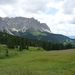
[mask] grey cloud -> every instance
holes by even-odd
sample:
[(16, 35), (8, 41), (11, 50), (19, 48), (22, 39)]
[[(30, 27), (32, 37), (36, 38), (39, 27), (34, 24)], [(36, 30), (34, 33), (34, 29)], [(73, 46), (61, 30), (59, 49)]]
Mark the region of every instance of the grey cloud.
[(63, 3), (63, 8), (64, 10), (63, 9), (64, 14), (72, 14), (74, 10), (75, 6), (75, 0), (66, 0), (64, 4)]
[(48, 10), (46, 9), (49, 9), (50, 7), (49, 8), (47, 7), (48, 3), (50, 6), (51, 3), (55, 4), (59, 4), (60, 2), (64, 2), (66, 0), (22, 0), (24, 1), (20, 1), (22, 2), (21, 7), (24, 9), (22, 10), (26, 10), (28, 12), (34, 13), (43, 12), (43, 13)]
[(26, 1), (22, 3), (22, 8), (28, 12), (32, 13), (45, 12), (47, 9), (47, 1), (43, 0), (38, 1), (40, 0), (32, 0), (34, 1), (30, 0), (29, 1), (27, 0)]
[(14, 9), (19, 10), (20, 8), (26, 12), (31, 13), (36, 13), (43, 12), (44, 13), (47, 9), (47, 5), (49, 2), (49, 0), (0, 0), (0, 7), (2, 5), (6, 6), (4, 5), (11, 5)]
[(74, 19), (69, 22), (71, 24), (75, 24), (75, 18), (72, 18)]
[(0, 5), (11, 4), (13, 4), (17, 2), (19, 0), (0, 0)]
[(0, 5), (4, 5), (2, 4), (7, 5), (5, 4), (9, 5), (13, 5), (11, 6), (15, 8), (14, 9), (20, 10), (18, 9), (20, 8), (26, 12), (31, 13), (37, 13), (42, 12), (42, 13), (46, 12), (48, 8), (47, 5), (48, 3), (49, 5), (52, 1), (52, 3), (55, 2), (59, 2), (63, 0), (0, 0)]

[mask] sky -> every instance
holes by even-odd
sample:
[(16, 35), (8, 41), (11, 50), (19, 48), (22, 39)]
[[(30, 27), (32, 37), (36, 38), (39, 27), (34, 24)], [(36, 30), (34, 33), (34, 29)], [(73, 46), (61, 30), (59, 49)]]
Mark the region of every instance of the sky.
[(62, 34), (68, 36), (75, 36), (75, 0), (0, 0), (0, 17), (25, 17), (29, 18), (33, 17), (42, 23), (44, 22), (45, 23), (49, 26), (52, 32), (53, 33), (58, 34)]

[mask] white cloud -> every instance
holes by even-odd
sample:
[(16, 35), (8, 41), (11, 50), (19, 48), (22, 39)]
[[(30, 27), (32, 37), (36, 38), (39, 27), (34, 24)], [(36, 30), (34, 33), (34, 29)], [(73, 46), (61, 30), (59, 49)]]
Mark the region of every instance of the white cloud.
[[(18, 16), (27, 17), (34, 17), (34, 18), (39, 20), (39, 21), (47, 23), (50, 28), (52, 32), (60, 34), (69, 35), (67, 36), (74, 35), (75, 35), (75, 1), (73, 0), (0, 0), (0, 16), (3, 17), (7, 17), (5, 16), (12, 17)], [(54, 11), (54, 8), (56, 12), (51, 11), (52, 7)], [(53, 12), (54, 14), (51, 13)]]
[(1, 9), (0, 12), (1, 16), (0, 14), (1, 17), (6, 17), (6, 16)]

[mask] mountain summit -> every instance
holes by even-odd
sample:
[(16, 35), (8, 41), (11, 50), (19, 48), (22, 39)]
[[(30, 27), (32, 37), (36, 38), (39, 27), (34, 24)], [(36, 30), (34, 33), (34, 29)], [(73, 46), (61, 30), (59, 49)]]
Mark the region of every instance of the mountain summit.
[(51, 33), (50, 29), (45, 23), (41, 23), (33, 18), (28, 18), (20, 17), (10, 18), (6, 17), (4, 18), (0, 18), (0, 31), (8, 33), (14, 35), (15, 32), (18, 36), (19, 32), (25, 33), (23, 32), (30, 31), (34, 31), (43, 32), (47, 32)]

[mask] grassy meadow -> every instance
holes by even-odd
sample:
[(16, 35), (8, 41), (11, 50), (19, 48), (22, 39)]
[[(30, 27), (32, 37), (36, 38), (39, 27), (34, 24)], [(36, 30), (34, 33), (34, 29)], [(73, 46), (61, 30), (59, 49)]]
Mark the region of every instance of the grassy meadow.
[[(21, 51), (23, 52), (18, 51), (18, 50), (16, 47), (13, 51), (13, 49), (9, 49), (8, 48), (4, 45), (0, 45), (0, 75), (75, 75), (75, 49), (69, 50), (64, 50), (56, 51), (58, 50), (52, 51), (44, 51), (41, 47), (41, 50), (40, 50), (36, 47), (30, 47), (28, 51), (26, 50)], [(9, 52), (9, 56), (7, 57), (6, 58), (5, 53), (7, 49), (8, 49), (8, 50)]]

